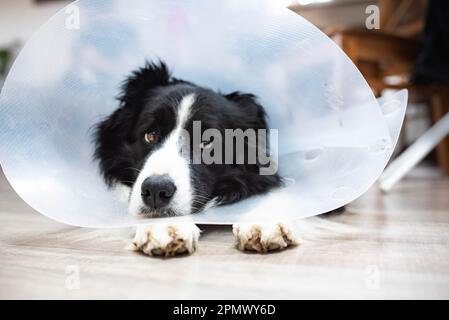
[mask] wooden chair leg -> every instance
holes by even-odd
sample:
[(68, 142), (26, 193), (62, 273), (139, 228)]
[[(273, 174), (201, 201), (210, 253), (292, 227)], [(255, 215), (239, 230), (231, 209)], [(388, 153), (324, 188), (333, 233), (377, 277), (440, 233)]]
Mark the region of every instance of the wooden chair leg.
[[(449, 94), (442, 90), (434, 93), (431, 97), (431, 110), (432, 118), (433, 122), (436, 122), (442, 118), (449, 110)], [(449, 136), (440, 142), (436, 148), (436, 154), (437, 162), (442, 171), (444, 175), (449, 176)]]

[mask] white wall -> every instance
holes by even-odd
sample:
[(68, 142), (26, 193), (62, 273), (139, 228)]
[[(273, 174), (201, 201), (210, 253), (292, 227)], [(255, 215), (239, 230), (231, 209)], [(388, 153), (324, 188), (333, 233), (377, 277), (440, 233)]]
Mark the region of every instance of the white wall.
[(34, 0), (0, 0), (0, 47), (7, 47), (18, 42), (23, 45), (29, 37), (33, 34), (36, 29), (50, 18), (54, 14), (72, 1), (51, 1), (47, 3), (40, 4), (36, 4)]

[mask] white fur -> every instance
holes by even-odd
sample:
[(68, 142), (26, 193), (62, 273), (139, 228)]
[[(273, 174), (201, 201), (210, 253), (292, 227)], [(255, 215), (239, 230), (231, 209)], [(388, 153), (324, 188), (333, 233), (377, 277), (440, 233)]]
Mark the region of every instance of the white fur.
[(246, 250), (255, 251), (263, 253), (274, 250), (284, 249), (290, 246), (299, 244), (299, 238), (294, 229), (289, 223), (263, 223), (257, 224), (251, 223), (233, 224), (233, 231), (235, 238), (237, 248), (241, 250)]
[(154, 224), (141, 226), (137, 227), (135, 236), (133, 242), (133, 249), (137, 251), (140, 250), (146, 254), (151, 256), (156, 255), (161, 256), (172, 256), (184, 253), (193, 253), (197, 247), (200, 231), (196, 225), (192, 223), (181, 223), (177, 224)]
[(116, 195), (118, 200), (122, 203), (129, 203), (130, 198), (131, 188), (128, 186), (121, 183), (118, 183), (114, 185), (114, 190), (113, 190)]
[(141, 198), (141, 185), (145, 179), (154, 175), (168, 175), (175, 184), (177, 190), (170, 202), (170, 208), (178, 215), (187, 215), (191, 213), (192, 201), (192, 190), (189, 166), (189, 160), (182, 156), (179, 143), (182, 136), (182, 130), (195, 99), (195, 95), (191, 94), (184, 97), (180, 103), (178, 111), (177, 123), (176, 127), (161, 147), (149, 156), (137, 178), (131, 192), (129, 204), (129, 212), (134, 215), (138, 215), (144, 205)]

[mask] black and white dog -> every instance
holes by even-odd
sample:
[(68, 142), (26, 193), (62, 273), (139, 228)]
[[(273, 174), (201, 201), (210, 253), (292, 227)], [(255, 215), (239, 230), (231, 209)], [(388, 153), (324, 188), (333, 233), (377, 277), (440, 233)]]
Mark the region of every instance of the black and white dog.
[[(222, 94), (173, 77), (163, 62), (149, 63), (134, 72), (126, 79), (119, 97), (120, 106), (117, 110), (98, 125), (95, 135), (96, 150), (95, 155), (105, 180), (110, 187), (125, 187), (129, 213), (141, 217), (177, 216), (193, 214), (212, 206), (230, 204), (258, 194), (262, 194), (281, 186), (282, 180), (277, 173), (261, 174), (261, 170), (267, 165), (258, 161), (236, 161), (239, 156), (235, 146), (231, 148), (231, 161), (225, 161), (226, 154), (218, 154), (218, 148), (212, 152), (213, 159), (224, 160), (210, 163), (192, 161), (197, 154), (225, 144), (216, 137), (204, 140), (204, 132), (209, 129), (225, 136), (225, 131), (231, 129), (244, 131), (248, 129), (267, 130), (266, 116), (263, 108), (257, 101), (255, 96), (238, 92)], [(200, 231), (193, 223), (163, 224), (158, 223), (138, 227), (133, 242), (135, 249), (150, 255), (173, 255), (186, 252), (192, 253), (197, 245)], [(297, 242), (291, 228), (282, 223), (269, 224), (241, 224), (233, 226), (238, 248), (262, 252), (284, 248)], [(195, 140), (195, 126), (200, 123), (201, 139)], [(246, 148), (254, 144), (244, 140)]]

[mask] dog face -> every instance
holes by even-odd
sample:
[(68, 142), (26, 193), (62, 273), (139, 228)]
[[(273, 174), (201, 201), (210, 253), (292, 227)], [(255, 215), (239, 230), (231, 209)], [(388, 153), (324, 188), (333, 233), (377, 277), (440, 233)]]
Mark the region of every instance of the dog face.
[[(193, 213), (215, 204), (219, 205), (235, 202), (256, 194), (260, 194), (280, 185), (281, 180), (277, 174), (260, 175), (260, 162), (238, 161), (239, 153), (235, 146), (229, 148), (219, 136), (225, 137), (227, 130), (266, 130), (267, 126), (263, 109), (251, 94), (234, 93), (225, 95), (200, 87), (188, 82), (171, 77), (163, 62), (156, 64), (148, 64), (135, 72), (125, 81), (120, 98), (120, 106), (113, 114), (98, 124), (95, 136), (96, 149), (94, 153), (106, 182), (110, 185), (122, 184), (130, 187), (129, 202), (129, 210), (131, 214), (151, 217), (185, 215)], [(206, 150), (218, 161), (204, 163), (201, 159), (201, 154)], [(247, 140), (243, 140), (246, 146), (253, 145)], [(212, 129), (215, 134), (206, 136)], [(226, 152), (230, 152), (231, 156), (227, 158)]]

